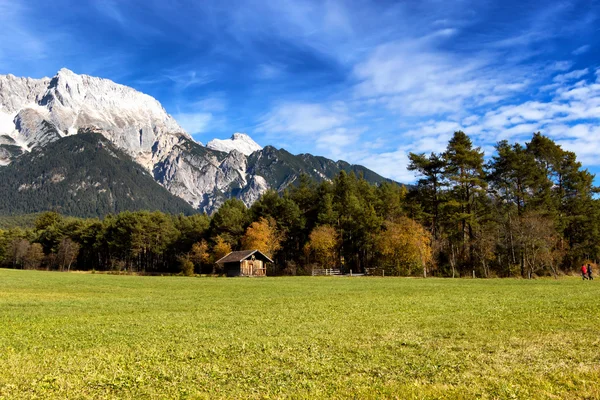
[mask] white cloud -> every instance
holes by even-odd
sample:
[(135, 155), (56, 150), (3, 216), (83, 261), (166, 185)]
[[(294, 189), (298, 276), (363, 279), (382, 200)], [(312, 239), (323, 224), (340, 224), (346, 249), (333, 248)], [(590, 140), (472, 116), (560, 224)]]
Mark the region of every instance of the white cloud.
[(173, 116), (180, 126), (184, 128), (188, 133), (192, 134), (203, 133), (209, 125), (213, 117), (212, 114), (208, 113), (198, 112), (200, 113), (180, 113), (173, 115)]
[(553, 81), (559, 83), (564, 83), (568, 81), (578, 79), (588, 74), (590, 72), (589, 71), (586, 67), (585, 69), (577, 70), (572, 71), (568, 73), (558, 75), (554, 77)]
[[(472, 136), (477, 145), (489, 151), (498, 139), (522, 140), (538, 130), (544, 130), (555, 124), (569, 124), (600, 115), (600, 105), (594, 104), (594, 89), (587, 80), (591, 74), (591, 68), (571, 71), (574, 61), (552, 59), (545, 45), (551, 39), (574, 33), (581, 26), (555, 30), (571, 6), (565, 3), (548, 5), (529, 14), (529, 18), (520, 21), (526, 28), (514, 36), (509, 36), (516, 31), (503, 29), (483, 37), (466, 40), (465, 33), (479, 16), (474, 11), (471, 20), (441, 13), (428, 2), (423, 2), (424, 15), (413, 18), (416, 5), (408, 11), (400, 4), (388, 13), (395, 22), (382, 24), (382, 17), (368, 18), (360, 5), (354, 10), (335, 0), (321, 3), (305, 0), (298, 0), (291, 9), (281, 13), (279, 17), (286, 37), (302, 38), (296, 42), (333, 57), (350, 71), (350, 84), (336, 94), (321, 100), (315, 95), (312, 102), (293, 101), (277, 106), (262, 119), (259, 130), (293, 146), (302, 140), (307, 141), (321, 154), (363, 164), (386, 176), (405, 181), (415, 180), (405, 169), (408, 152), (442, 152), (454, 131), (463, 130)], [(340, 7), (329, 17), (331, 28), (328, 32), (324, 9), (321, 5), (327, 3)], [(331, 104), (342, 98), (344, 106), (340, 111)], [(379, 36), (364, 33), (375, 26)], [(272, 8), (286, 7), (291, 4), (285, 0)], [(370, 147), (365, 141), (378, 142), (378, 147)], [(354, 130), (357, 126), (369, 126), (369, 129)], [(381, 26), (390, 27), (383, 32)], [(342, 53), (351, 47), (346, 56)]]
[(263, 79), (267, 80), (281, 77), (284, 73), (284, 68), (282, 65), (272, 64), (260, 64), (257, 68), (257, 75), (259, 79)]
[(576, 56), (586, 53), (590, 50), (590, 45), (584, 45), (576, 49), (571, 53)]
[(570, 70), (573, 65), (573, 61), (562, 60), (564, 61), (558, 61), (553, 63), (549, 69), (551, 70), (558, 71), (566, 71)]
[(431, 116), (461, 112), (466, 108), (496, 103), (527, 88), (531, 83), (527, 76), (529, 72), (512, 66), (506, 70), (494, 67), (497, 55), (481, 54), (465, 58), (456, 54), (438, 50), (453, 32), (440, 31), (420, 39), (399, 41), (378, 46), (365, 61), (355, 66), (354, 75), (359, 81), (354, 93), (360, 98), (378, 98), (384, 101), (389, 108), (405, 116)]
[(366, 154), (354, 157), (350, 157), (354, 163), (362, 165), (382, 175), (382, 176), (390, 178), (402, 183), (410, 183), (416, 180), (414, 172), (408, 171), (407, 167), (409, 162), (408, 157), (408, 153), (402, 149), (398, 149), (393, 151), (374, 154)]
[(227, 102), (224, 96), (225, 95), (216, 94), (196, 101), (192, 104), (193, 108), (207, 112), (224, 112), (227, 108)]
[[(600, 93), (600, 84), (589, 80), (573, 82), (573, 80), (589, 74), (579, 70), (559, 77), (553, 91), (554, 97), (549, 101), (529, 101), (502, 106), (488, 111), (483, 115), (474, 114), (462, 120), (464, 125), (470, 125), (464, 129), (474, 140), (476, 145), (486, 148), (489, 156), (491, 146), (498, 141), (503, 139), (522, 142), (530, 139), (533, 133), (539, 131), (555, 140), (566, 149), (574, 151), (585, 166), (600, 166)], [(459, 127), (455, 121), (442, 121), (430, 120), (414, 130), (406, 132), (405, 137), (419, 138), (409, 146), (411, 150), (415, 148), (441, 148), (448, 135), (443, 135), (443, 131), (451, 133)], [(428, 142), (427, 138), (433, 138), (433, 142)]]
[(350, 131), (345, 128), (338, 128), (319, 136), (316, 141), (317, 147), (323, 149), (330, 149), (333, 147), (344, 147), (356, 144), (360, 134), (358, 131)]
[(419, 138), (437, 136), (453, 132), (462, 129), (462, 127), (459, 123), (452, 121), (437, 121), (431, 120), (421, 124), (415, 128), (408, 131), (403, 135), (406, 137), (414, 137)]
[(351, 120), (346, 113), (345, 105), (341, 103), (326, 105), (306, 103), (286, 103), (278, 106), (264, 117), (257, 130), (269, 134), (281, 134), (311, 136), (341, 126)]
[(189, 69), (185, 67), (166, 71), (164, 74), (164, 78), (173, 82), (179, 90), (184, 90), (190, 87), (195, 86), (204, 85), (211, 82), (215, 79), (213, 74), (207, 71), (198, 71), (195, 69)]

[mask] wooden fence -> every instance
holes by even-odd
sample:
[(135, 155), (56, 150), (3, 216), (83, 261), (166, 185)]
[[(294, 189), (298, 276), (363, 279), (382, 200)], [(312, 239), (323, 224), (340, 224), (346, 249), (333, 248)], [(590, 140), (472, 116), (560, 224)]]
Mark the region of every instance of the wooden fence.
[(313, 269), (312, 272), (312, 276), (320, 276), (324, 275), (329, 276), (342, 275), (341, 270), (339, 269)]

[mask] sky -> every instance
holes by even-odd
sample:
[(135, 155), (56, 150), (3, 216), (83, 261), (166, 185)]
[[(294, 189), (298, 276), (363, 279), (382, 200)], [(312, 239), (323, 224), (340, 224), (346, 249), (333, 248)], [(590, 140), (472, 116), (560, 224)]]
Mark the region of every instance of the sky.
[(498, 140), (526, 142), (537, 130), (557, 141), (564, 149), (575, 151), (583, 165), (593, 173), (600, 173), (600, 0), (577, 1), (479, 0), (364, 1), (320, 0), (235, 1), (149, 0), (0, 0), (0, 74), (35, 77), (52, 76), (63, 66), (77, 73), (107, 78), (154, 96), (196, 140), (205, 143), (213, 138), (226, 138), (235, 132), (245, 132), (262, 145), (280, 146), (295, 154), (306, 152), (364, 165), (385, 176), (408, 184), (416, 179), (406, 168), (409, 152), (426, 153), (443, 151), (454, 131), (463, 129), (490, 157)]

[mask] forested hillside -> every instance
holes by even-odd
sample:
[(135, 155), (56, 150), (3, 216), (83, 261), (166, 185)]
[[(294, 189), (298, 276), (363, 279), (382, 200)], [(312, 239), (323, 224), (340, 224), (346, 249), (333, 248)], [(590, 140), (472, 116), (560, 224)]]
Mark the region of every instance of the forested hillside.
[(50, 143), (43, 147), (36, 147), (29, 153), (21, 156), (9, 165), (0, 168), (0, 215), (13, 215), (33, 213), (50, 210), (55, 210), (66, 215), (85, 217), (95, 217), (128, 210), (159, 210), (171, 213), (191, 214), (197, 212), (183, 200), (171, 194), (157, 183), (149, 173), (101, 135), (90, 130)]
[(52, 212), (39, 217), (33, 230), (11, 229), (0, 232), (0, 258), (4, 266), (24, 268), (123, 270), (152, 272), (219, 273), (214, 261), (233, 250), (258, 248), (276, 260), (269, 274), (306, 274), (314, 267), (339, 267), (346, 271), (410, 275), (463, 276), (518, 276), (555, 275), (570, 271), (581, 262), (598, 259), (600, 238), (598, 227), (600, 204), (594, 197), (593, 176), (581, 167), (574, 153), (565, 151), (548, 138), (536, 133), (526, 145), (499, 142), (494, 155), (487, 160), (464, 132), (456, 132), (444, 152), (437, 154), (410, 154), (410, 168), (422, 176), (412, 190), (388, 181), (376, 185), (343, 170), (331, 181), (317, 182), (304, 175), (284, 192), (268, 191), (249, 208), (237, 199), (227, 200), (211, 218), (205, 215), (183, 216), (144, 211), (110, 215), (103, 220), (66, 218)]

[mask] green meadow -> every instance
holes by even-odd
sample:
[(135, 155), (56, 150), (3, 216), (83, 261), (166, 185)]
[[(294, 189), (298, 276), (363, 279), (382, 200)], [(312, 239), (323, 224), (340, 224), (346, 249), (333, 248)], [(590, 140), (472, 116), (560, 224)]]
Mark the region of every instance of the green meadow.
[(0, 399), (55, 399), (270, 398), (355, 398), (359, 399), (404, 398), (434, 399), (443, 398), (523, 399), (542, 398), (600, 398), (600, 280), (583, 282), (575, 278), (524, 280), (502, 279), (478, 280), (344, 277), (222, 278), (153, 277), (5, 270), (0, 270)]

